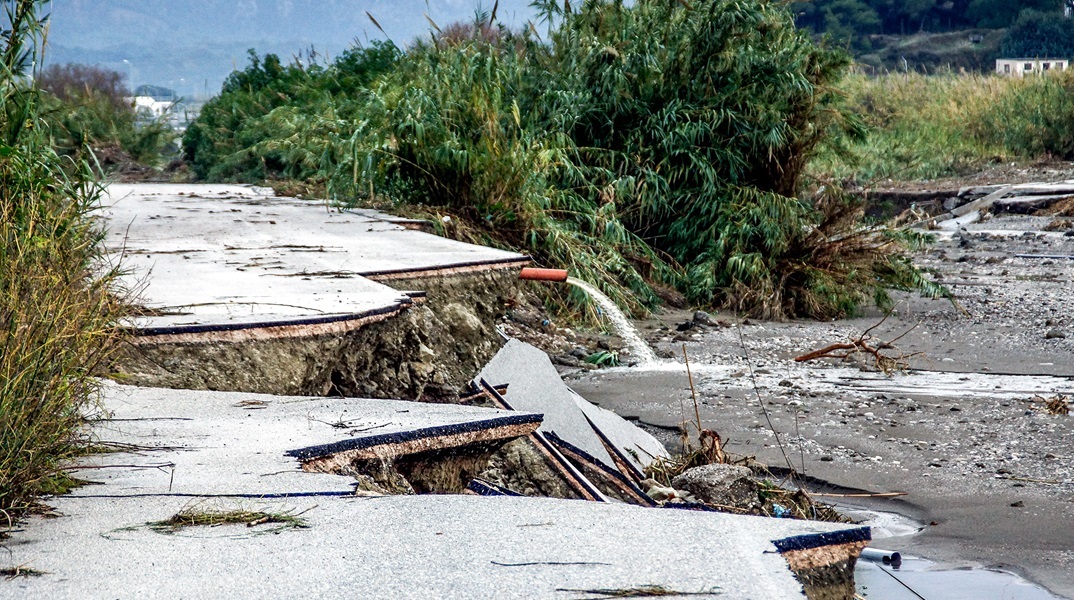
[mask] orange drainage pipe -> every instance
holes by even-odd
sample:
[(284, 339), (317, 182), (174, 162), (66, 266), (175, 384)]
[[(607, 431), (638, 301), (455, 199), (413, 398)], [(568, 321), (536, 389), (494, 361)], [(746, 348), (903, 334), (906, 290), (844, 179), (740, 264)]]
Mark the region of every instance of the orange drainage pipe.
[(553, 269), (531, 268), (527, 267), (522, 269), (520, 273), (520, 279), (527, 280), (559, 282), (564, 282), (568, 279), (568, 274), (567, 270), (557, 269)]

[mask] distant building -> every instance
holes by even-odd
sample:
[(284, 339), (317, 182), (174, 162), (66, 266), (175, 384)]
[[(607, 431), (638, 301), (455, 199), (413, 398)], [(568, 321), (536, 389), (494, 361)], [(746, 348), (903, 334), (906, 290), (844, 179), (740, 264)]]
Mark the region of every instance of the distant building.
[(1070, 61), (1066, 59), (1044, 58), (1002, 58), (996, 60), (996, 73), (1007, 76), (1021, 78), (1028, 74), (1043, 74), (1053, 71), (1065, 71), (1069, 66)]
[(160, 101), (151, 96), (134, 96), (131, 100), (136, 112), (140, 115), (154, 119), (160, 118), (169, 112), (175, 103), (172, 101)]

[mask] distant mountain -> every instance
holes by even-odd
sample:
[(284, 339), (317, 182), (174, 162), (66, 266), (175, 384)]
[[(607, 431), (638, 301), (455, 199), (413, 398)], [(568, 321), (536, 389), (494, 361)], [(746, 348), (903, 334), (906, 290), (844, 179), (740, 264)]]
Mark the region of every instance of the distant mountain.
[[(247, 49), (254, 48), (260, 53), (273, 52), (286, 58), (312, 49), (332, 57), (353, 44), (386, 37), (368, 18), (367, 10), (396, 44), (403, 46), (428, 33), (430, 26), (423, 13), (440, 25), (472, 18), (480, 6), (488, 12), (494, 1), (460, 0), (239, 0), (54, 0), (51, 4), (51, 21), (46, 63), (78, 62), (102, 65), (128, 75), (133, 86), (148, 84), (168, 86), (187, 98), (216, 94), (228, 73), (247, 64)], [(517, 30), (534, 16), (528, 0), (501, 0), (497, 15), (499, 21)]]

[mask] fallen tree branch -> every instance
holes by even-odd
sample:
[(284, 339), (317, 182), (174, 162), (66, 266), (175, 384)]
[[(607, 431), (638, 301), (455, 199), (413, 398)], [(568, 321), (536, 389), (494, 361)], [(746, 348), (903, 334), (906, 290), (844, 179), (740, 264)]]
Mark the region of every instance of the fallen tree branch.
[(897, 350), (894, 343), (903, 338), (916, 328), (917, 323), (888, 342), (872, 337), (871, 332), (885, 322), (889, 315), (885, 315), (883, 319), (863, 332), (861, 335), (846, 342), (835, 343), (803, 354), (795, 358), (794, 362), (805, 362), (822, 358), (833, 358), (843, 360), (850, 358), (854, 354), (860, 353), (872, 355), (875, 367), (886, 373), (906, 368), (908, 359), (921, 353), (902, 354), (885, 353), (886, 350)]

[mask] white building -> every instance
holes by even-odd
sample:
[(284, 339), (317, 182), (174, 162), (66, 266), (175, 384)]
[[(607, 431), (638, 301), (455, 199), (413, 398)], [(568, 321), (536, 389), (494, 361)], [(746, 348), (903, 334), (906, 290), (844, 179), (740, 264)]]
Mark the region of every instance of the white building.
[(1052, 71), (1065, 71), (1069, 66), (1069, 60), (1052, 58), (1002, 58), (996, 60), (996, 74), (1019, 78), (1032, 73), (1042, 74)]
[(151, 96), (134, 96), (131, 100), (136, 113), (155, 119), (162, 117), (170, 111), (174, 104), (172, 101), (159, 101)]

